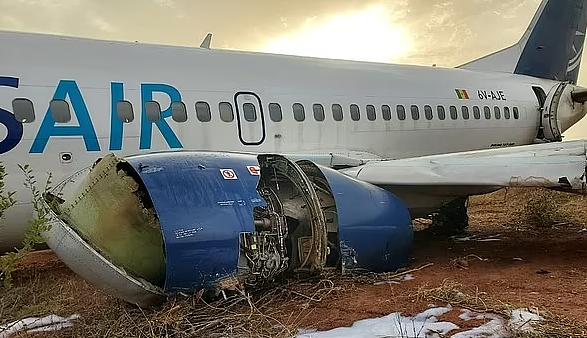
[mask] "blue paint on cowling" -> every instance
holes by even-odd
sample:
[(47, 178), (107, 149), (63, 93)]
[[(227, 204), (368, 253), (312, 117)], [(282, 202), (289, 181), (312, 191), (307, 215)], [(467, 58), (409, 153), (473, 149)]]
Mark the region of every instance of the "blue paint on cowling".
[(394, 271), (410, 264), (413, 241), (413, 224), (408, 210), (404, 203), (392, 193), (381, 188), (342, 174), (332, 169), (319, 166), (331, 187), (335, 199), (339, 225), (339, 239), (344, 249), (351, 249), (356, 258), (356, 265), (346, 266), (346, 269), (368, 270), (374, 272), (385, 272)]
[[(249, 173), (247, 166), (258, 165), (256, 157), (252, 155), (206, 152), (164, 152), (126, 158), (144, 182), (155, 209), (164, 235), (166, 258), (166, 276), (164, 290), (168, 292), (212, 288), (215, 280), (236, 274), (239, 254), (239, 232), (255, 232), (253, 211), (254, 207), (267, 205), (256, 190), (259, 178)], [(237, 175), (238, 180), (224, 180), (219, 169), (233, 169)]]

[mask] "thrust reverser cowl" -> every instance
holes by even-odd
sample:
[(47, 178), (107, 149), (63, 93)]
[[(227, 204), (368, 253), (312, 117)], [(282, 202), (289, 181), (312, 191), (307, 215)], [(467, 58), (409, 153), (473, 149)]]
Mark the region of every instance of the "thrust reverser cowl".
[(331, 268), (362, 271), (392, 271), (409, 264), (413, 235), (411, 219), (406, 207), (392, 194), (377, 187), (307, 161), (292, 162), (282, 156), (207, 152), (167, 152), (128, 157), (122, 160), (110, 154), (96, 164), (63, 203), (54, 206), (51, 216), (52, 229), (43, 234), (48, 244), (71, 269), (91, 283), (127, 301), (143, 306), (149, 306), (176, 292), (193, 292), (204, 289), (218, 292), (265, 282), (279, 275), (294, 271), (318, 271)]

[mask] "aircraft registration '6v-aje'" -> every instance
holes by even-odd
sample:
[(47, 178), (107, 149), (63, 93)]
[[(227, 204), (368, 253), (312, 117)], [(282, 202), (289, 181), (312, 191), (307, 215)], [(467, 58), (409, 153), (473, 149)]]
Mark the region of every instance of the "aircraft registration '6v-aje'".
[(448, 225), (457, 232), (467, 226), (466, 197), (509, 186), (540, 186), (583, 193), (585, 189), (586, 142), (561, 142), (561, 134), (586, 115), (587, 89), (576, 86), (587, 24), (587, 0), (543, 0), (527, 30), (515, 45), (453, 69), (337, 60), (209, 49), (209, 36), (199, 49), (8, 32), (0, 32), (0, 124), (6, 129), (0, 143), (0, 159), (8, 170), (7, 190), (17, 191), (18, 204), (6, 212), (0, 236), (0, 248), (17, 246), (33, 213), (30, 194), (23, 186), (17, 164), (30, 164), (37, 174), (50, 171), (61, 184), (63, 199), (47, 194), (46, 201), (52, 201), (51, 230), (45, 233), (48, 245), (78, 274), (124, 299), (142, 305), (178, 291), (206, 289), (225, 290), (240, 284), (263, 281), (291, 270), (337, 268), (345, 270), (389, 271), (408, 264), (413, 217), (432, 217), (435, 223)]

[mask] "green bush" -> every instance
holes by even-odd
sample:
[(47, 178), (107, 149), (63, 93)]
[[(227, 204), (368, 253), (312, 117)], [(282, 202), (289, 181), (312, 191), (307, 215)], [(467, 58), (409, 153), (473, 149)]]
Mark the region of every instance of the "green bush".
[[(0, 281), (3, 281), (5, 287), (10, 287), (12, 280), (12, 274), (17, 268), (20, 263), (29, 253), (35, 250), (35, 246), (44, 242), (41, 233), (50, 229), (47, 216), (49, 211), (42, 200), (43, 196), (43, 192), (36, 187), (37, 182), (32, 170), (29, 165), (19, 166), (25, 177), (24, 186), (30, 190), (32, 195), (32, 203), (36, 216), (32, 219), (28, 228), (25, 233), (22, 245), (22, 247), (14, 251), (3, 254), (0, 258)], [(4, 178), (6, 177), (5, 168), (0, 165), (0, 216), (2, 216), (7, 209), (14, 205), (14, 192), (4, 192)], [(51, 182), (52, 176), (49, 172), (45, 185), (44, 192), (48, 192), (51, 188)]]

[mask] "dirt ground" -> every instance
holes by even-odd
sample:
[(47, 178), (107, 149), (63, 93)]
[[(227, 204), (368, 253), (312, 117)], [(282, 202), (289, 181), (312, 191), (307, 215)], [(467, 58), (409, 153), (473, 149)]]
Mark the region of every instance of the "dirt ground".
[[(413, 279), (396, 283), (357, 283), (321, 300), (303, 303), (282, 303), (276, 315), (278, 320), (289, 321), (295, 316), (297, 327), (325, 330), (341, 326), (349, 326), (358, 320), (383, 316), (397, 311), (405, 315), (414, 315), (428, 308), (431, 303), (444, 307), (446, 303), (432, 301), (419, 296), (423, 290), (437, 287), (448, 281), (458, 282), (469, 292), (501, 301), (516, 307), (534, 308), (582, 321), (587, 321), (585, 306), (587, 299), (587, 201), (584, 197), (541, 190), (510, 189), (471, 198), (469, 206), (470, 224), (466, 238), (440, 238), (432, 236), (425, 230), (416, 233), (412, 268), (427, 267), (410, 273)], [(63, 313), (54, 313), (65, 317), (78, 312), (86, 323), (95, 322), (99, 324), (102, 316), (120, 315), (126, 313), (121, 302), (99, 291), (76, 276), (49, 251), (34, 253), (15, 275), (14, 290), (1, 296), (0, 325), (31, 312), (31, 306), (38, 305), (32, 313), (42, 316), (52, 314), (57, 301)], [(464, 322), (459, 320), (460, 308), (456, 309), (439, 319), (452, 321), (463, 329), (478, 326), (479, 322)], [(64, 330), (60, 335), (72, 336)]]

